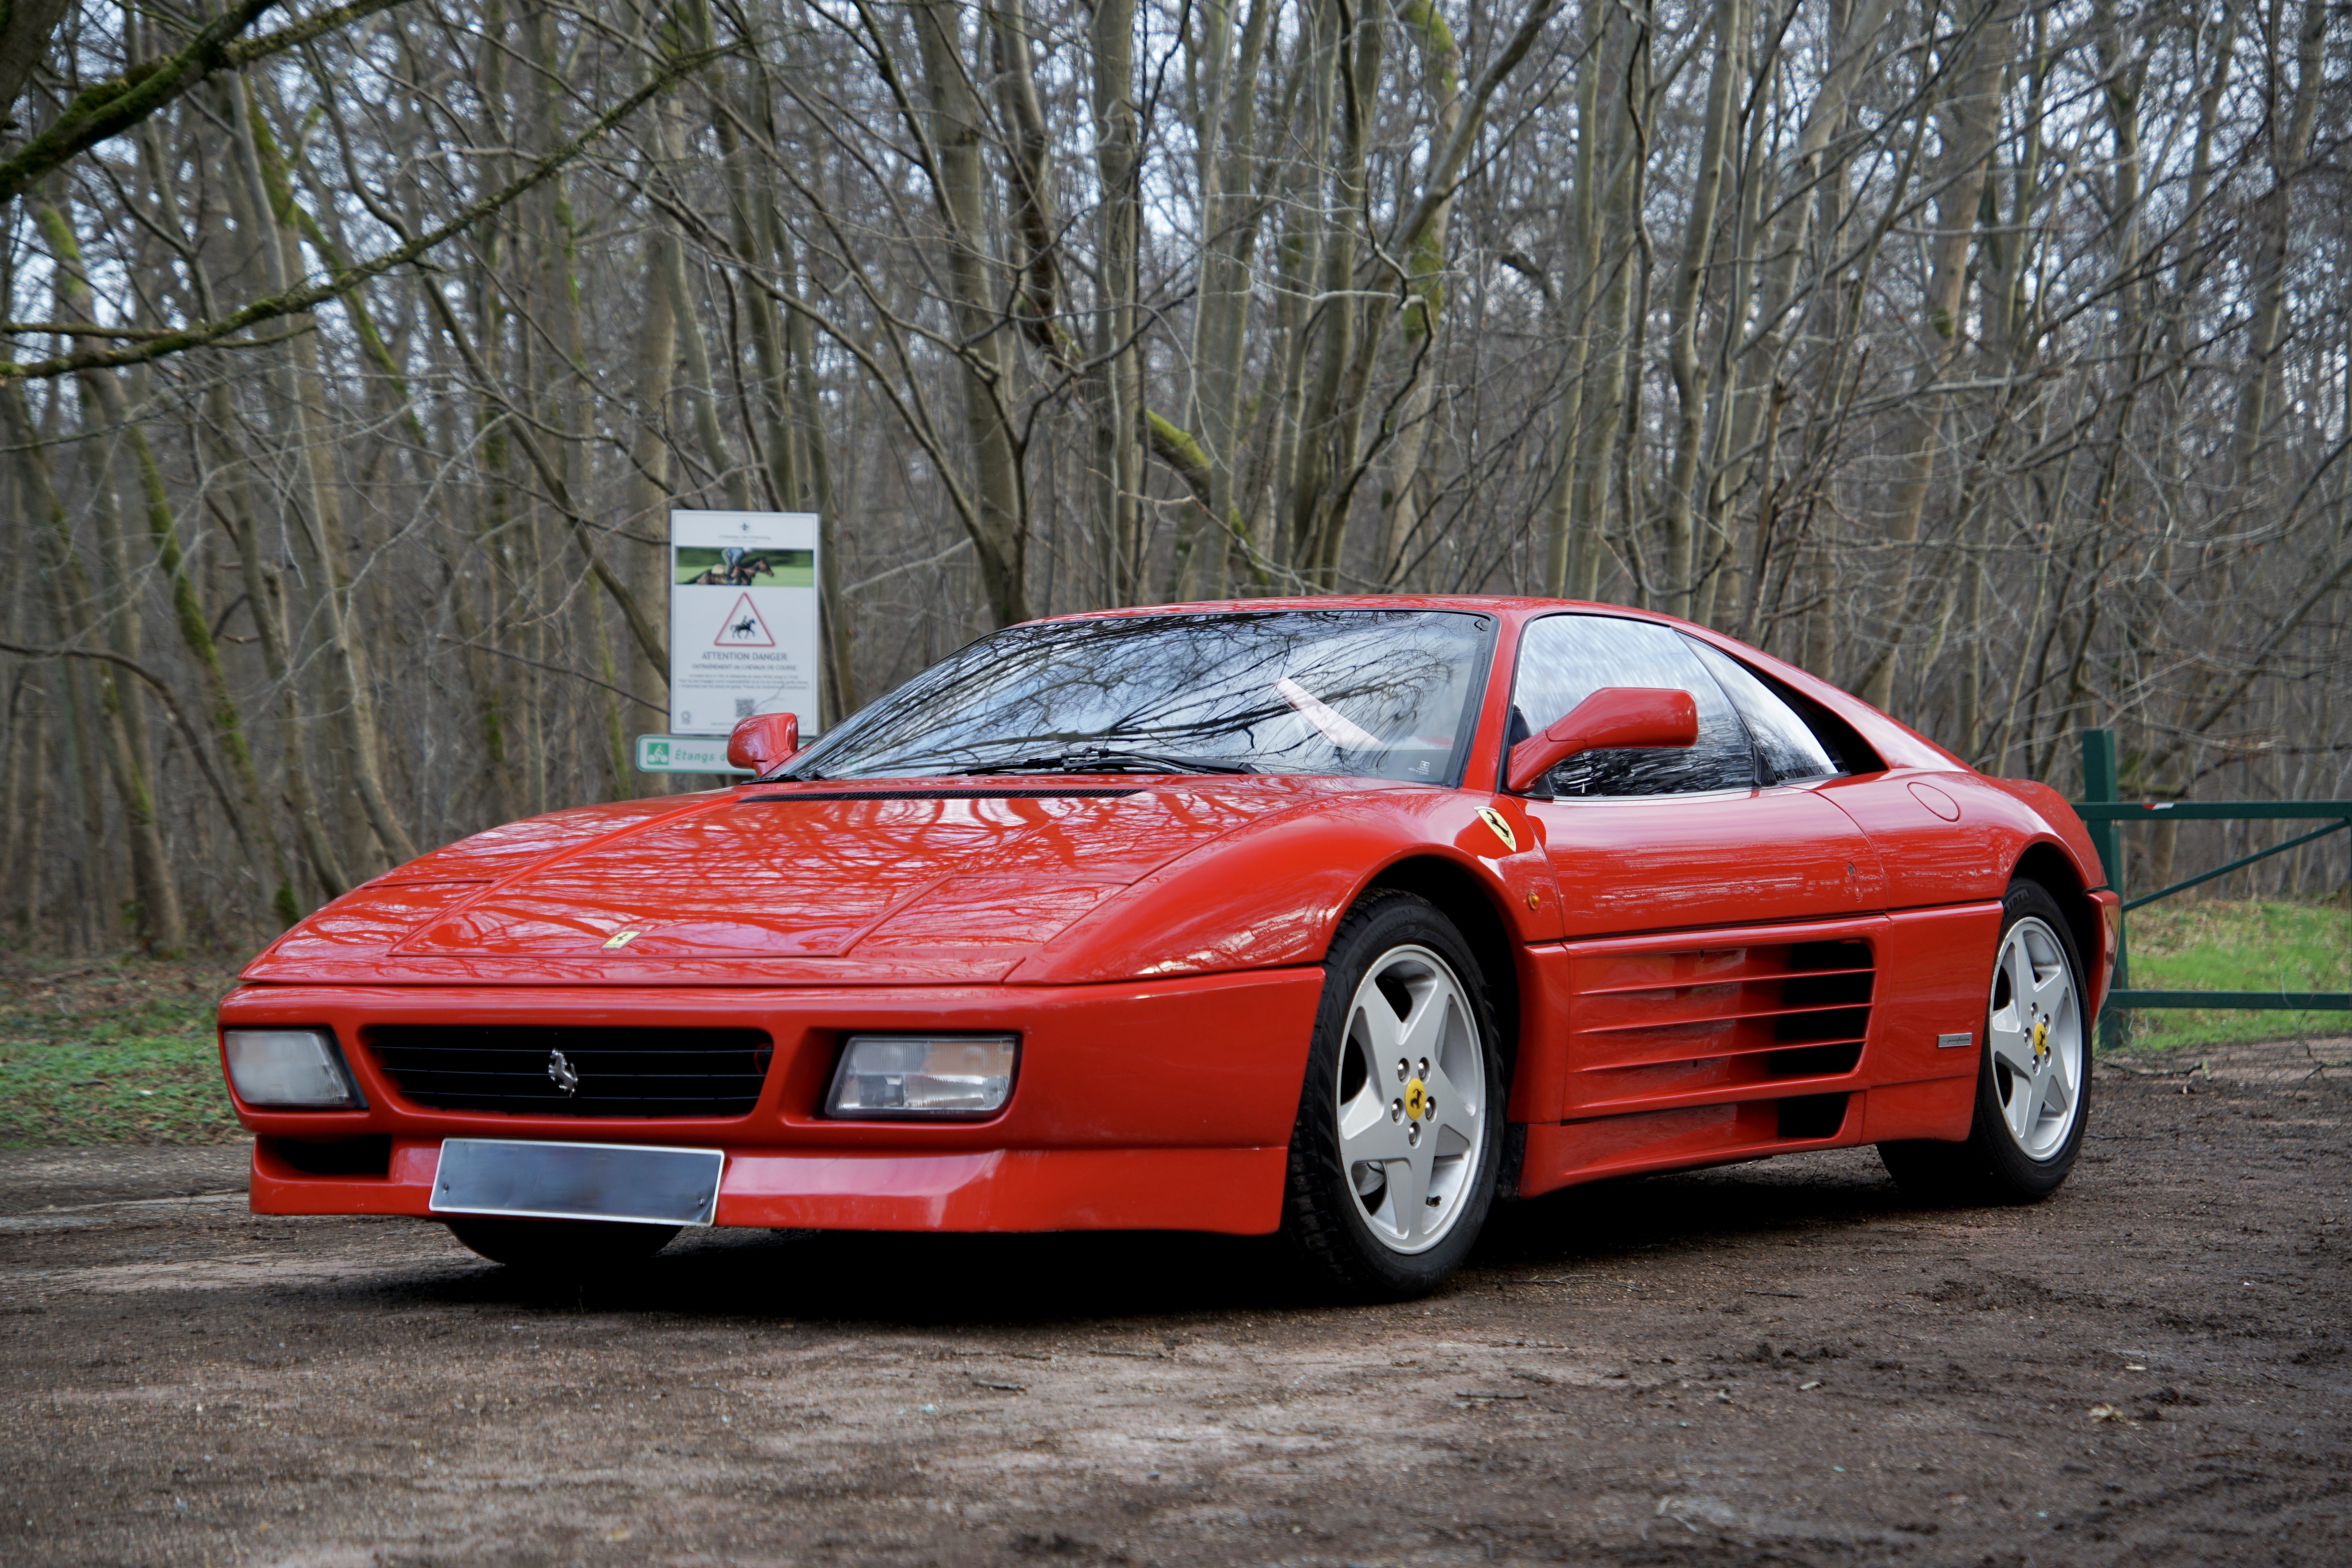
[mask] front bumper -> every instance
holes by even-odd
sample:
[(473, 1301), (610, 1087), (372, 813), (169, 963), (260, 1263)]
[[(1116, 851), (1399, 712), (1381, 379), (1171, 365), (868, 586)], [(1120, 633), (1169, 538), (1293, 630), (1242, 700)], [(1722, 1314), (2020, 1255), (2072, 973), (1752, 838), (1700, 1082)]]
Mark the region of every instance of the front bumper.
[[(239, 1121), (257, 1134), (250, 1198), (257, 1214), (425, 1214), (441, 1140), (448, 1135), (713, 1146), (727, 1153), (715, 1223), (767, 1228), (972, 1230), (1169, 1228), (1256, 1235), (1278, 1224), (1286, 1152), (1323, 977), (1319, 967), (1097, 986), (752, 988), (246, 986), (224, 999), (221, 1024), (330, 1027), (368, 1101), (362, 1111), (272, 1113), (237, 1103)], [(775, 1049), (758, 1103), (746, 1116), (637, 1118), (434, 1110), (404, 1100), (367, 1048), (373, 1025), (459, 1023), (763, 1028)], [(835, 1122), (819, 1113), (842, 1041), (850, 1032), (1015, 1031), (1023, 1037), (1018, 1079), (1003, 1111), (977, 1124)], [(358, 1161), (320, 1157), (320, 1151), (377, 1150)]]

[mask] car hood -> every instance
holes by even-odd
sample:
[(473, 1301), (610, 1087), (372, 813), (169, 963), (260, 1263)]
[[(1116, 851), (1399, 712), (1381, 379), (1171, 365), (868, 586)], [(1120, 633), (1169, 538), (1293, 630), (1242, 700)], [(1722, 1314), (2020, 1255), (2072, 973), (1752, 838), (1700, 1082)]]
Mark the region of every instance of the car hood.
[(247, 980), (362, 983), (658, 984), (685, 980), (766, 984), (989, 981), (1003, 977), (1036, 947), (1169, 862), (1255, 821), (1357, 786), (1347, 780), (1285, 779), (1008, 780), (1000, 788), (790, 784), (591, 807), (507, 825), (436, 851), (352, 891), (292, 928), (245, 969)]

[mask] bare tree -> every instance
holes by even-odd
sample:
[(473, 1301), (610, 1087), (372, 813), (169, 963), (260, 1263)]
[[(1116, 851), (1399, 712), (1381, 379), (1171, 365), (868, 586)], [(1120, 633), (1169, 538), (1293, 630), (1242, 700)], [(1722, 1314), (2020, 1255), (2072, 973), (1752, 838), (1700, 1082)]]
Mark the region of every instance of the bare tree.
[[(2352, 319), (2347, 16), (2315, 0), (2144, 9), (2101, 0), (1534, 0), (1503, 8), (1275, 0), (1136, 7), (1126, 0), (694, 0), (684, 7), (425, 0), (96, 11), (21, 0), (0, 16), (0, 798), (56, 831), (0, 831), (7, 921), (58, 947), (247, 943), (424, 847), (521, 812), (659, 785), (627, 772), (626, 740), (665, 707), (666, 512), (677, 506), (811, 507), (822, 513), (827, 722), (992, 624), (1095, 604), (1318, 591), (1564, 592), (1684, 612), (1822, 669), (1984, 766), (2067, 782), (2074, 727), (2115, 725), (2134, 789), (2346, 792), (2345, 613), (2352, 580)], [(2306, 892), (2342, 875), (2334, 849), (2265, 871)], [(2162, 875), (2179, 845), (2151, 834), (2144, 874)]]

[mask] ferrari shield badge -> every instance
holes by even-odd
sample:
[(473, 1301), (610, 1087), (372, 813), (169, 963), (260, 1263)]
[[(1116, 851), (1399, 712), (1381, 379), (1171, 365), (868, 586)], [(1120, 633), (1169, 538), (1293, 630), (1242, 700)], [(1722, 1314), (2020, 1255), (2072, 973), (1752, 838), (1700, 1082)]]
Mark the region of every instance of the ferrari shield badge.
[(1490, 807), (1481, 807), (1478, 811), (1479, 817), (1489, 828), (1505, 847), (1507, 852), (1516, 853), (1517, 850), (1516, 836), (1507, 821), (1496, 810)]
[(603, 944), (604, 948), (610, 950), (623, 947), (641, 934), (638, 929), (624, 929), (616, 933)]

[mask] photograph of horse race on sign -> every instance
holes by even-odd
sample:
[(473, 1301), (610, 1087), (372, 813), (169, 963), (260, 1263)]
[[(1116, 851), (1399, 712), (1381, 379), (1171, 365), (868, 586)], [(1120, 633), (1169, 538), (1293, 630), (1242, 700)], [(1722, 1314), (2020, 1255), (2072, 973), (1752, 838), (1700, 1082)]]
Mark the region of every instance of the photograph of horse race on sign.
[(681, 585), (751, 587), (814, 587), (814, 558), (813, 550), (799, 549), (679, 546), (674, 549), (674, 581)]

